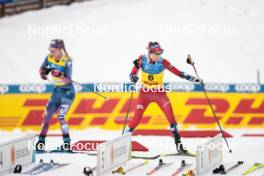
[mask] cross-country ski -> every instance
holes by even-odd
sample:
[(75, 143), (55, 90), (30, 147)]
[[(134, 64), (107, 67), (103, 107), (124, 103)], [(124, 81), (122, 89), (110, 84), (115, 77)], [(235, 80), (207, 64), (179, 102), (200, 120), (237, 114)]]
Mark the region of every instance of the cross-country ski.
[(122, 175), (128, 174), (127, 173), (139, 168), (149, 163), (149, 161), (147, 160), (139, 164), (137, 164), (127, 169), (126, 169), (123, 167), (122, 166), (112, 171), (112, 174), (117, 174), (115, 173), (119, 174), (123, 174)]
[(244, 172), (243, 173), (242, 175), (246, 175), (250, 174), (255, 171), (259, 169), (264, 168), (264, 164), (262, 163), (255, 163), (254, 165), (249, 168)]
[(147, 175), (151, 175), (157, 172), (163, 168), (169, 166), (171, 166), (173, 163), (172, 162), (168, 163), (164, 163), (162, 159), (159, 159), (159, 161), (158, 166), (155, 167), (148, 172), (147, 171)]
[(45, 173), (49, 171), (53, 170), (66, 166), (67, 166), (71, 163), (59, 163), (55, 162), (52, 160), (49, 161), (51, 162), (44, 162), (41, 158), (38, 164), (39, 165), (34, 166), (34, 167), (29, 169), (25, 171), (20, 173), (20, 174), (25, 175), (37, 175), (41, 174), (45, 172)]
[(178, 175), (186, 169), (187, 169), (192, 166), (192, 164), (186, 163), (184, 159), (183, 161), (182, 159), (180, 167), (176, 169), (176, 171), (171, 175), (173, 176), (177, 176)]

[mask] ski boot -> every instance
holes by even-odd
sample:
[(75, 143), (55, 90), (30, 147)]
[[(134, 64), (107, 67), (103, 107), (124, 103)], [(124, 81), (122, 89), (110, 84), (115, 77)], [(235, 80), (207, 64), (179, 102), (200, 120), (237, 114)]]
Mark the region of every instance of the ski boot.
[(224, 165), (220, 165), (219, 167), (214, 169), (213, 172), (213, 174), (223, 174), (221, 175), (226, 174), (225, 168)]
[(112, 171), (112, 174), (115, 174), (116, 173), (124, 175), (125, 173), (124, 168), (122, 167), (121, 167), (117, 168), (117, 169)]
[(84, 167), (84, 168), (83, 172), (85, 176), (93, 176), (93, 172), (90, 167)]
[(172, 123), (174, 124), (170, 124), (172, 125), (170, 126), (172, 131), (176, 146), (176, 149), (178, 153), (189, 154), (188, 150), (184, 149), (183, 144), (182, 144), (180, 136), (177, 128), (177, 124), (176, 123)]
[(45, 148), (45, 136), (40, 135), (37, 143), (36, 144), (36, 151), (39, 152), (44, 152)]
[(195, 174), (192, 170), (188, 170), (187, 172), (182, 175), (183, 176), (195, 176)]
[(159, 163), (158, 166), (160, 166), (164, 165), (164, 163), (162, 159), (159, 159)]
[(65, 142), (61, 145), (60, 150), (67, 152), (71, 152), (71, 145), (70, 144), (71, 140), (69, 136), (70, 135), (63, 135), (63, 142)]
[(129, 128), (125, 130), (125, 134), (128, 133), (133, 133), (134, 129), (135, 128)]

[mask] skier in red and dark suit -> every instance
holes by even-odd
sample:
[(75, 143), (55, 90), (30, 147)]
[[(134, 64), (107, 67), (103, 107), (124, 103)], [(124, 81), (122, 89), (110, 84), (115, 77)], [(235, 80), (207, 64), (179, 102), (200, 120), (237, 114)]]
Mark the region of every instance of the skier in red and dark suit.
[(170, 128), (174, 137), (176, 146), (178, 152), (183, 153), (187, 153), (187, 150), (183, 147), (179, 133), (176, 120), (175, 119), (173, 111), (169, 98), (167, 96), (166, 91), (163, 85), (163, 81), (164, 73), (165, 69), (182, 78), (194, 82), (199, 82), (202, 81), (179, 70), (175, 67), (166, 59), (162, 57), (163, 50), (158, 42), (149, 42), (148, 49), (148, 54), (143, 55), (139, 56), (139, 58), (134, 61), (134, 65), (130, 75), (131, 82), (135, 83), (139, 80), (138, 73), (141, 68), (141, 79), (142, 87), (139, 92), (139, 95), (137, 99), (136, 108), (135, 114), (133, 119), (129, 126), (128, 132), (133, 132), (139, 123), (143, 116), (144, 111), (146, 110), (149, 104), (153, 102), (157, 103), (164, 113), (170, 125)]

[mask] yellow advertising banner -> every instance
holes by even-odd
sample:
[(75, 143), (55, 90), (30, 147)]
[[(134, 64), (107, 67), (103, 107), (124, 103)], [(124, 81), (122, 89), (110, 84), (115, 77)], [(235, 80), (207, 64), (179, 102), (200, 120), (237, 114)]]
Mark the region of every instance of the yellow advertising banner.
[[(71, 129), (76, 129), (80, 130), (90, 128), (98, 128), (109, 130), (116, 130), (121, 129), (128, 109), (130, 94), (129, 92), (102, 93), (111, 98), (107, 101), (93, 93), (78, 93), (66, 117)], [(229, 129), (240, 128), (264, 128), (264, 93), (208, 93), (217, 116), (222, 126)], [(34, 130), (38, 131), (40, 129), (46, 104), (51, 94), (4, 94), (0, 96), (0, 130), (12, 130), (18, 128), (24, 130)], [(176, 121), (181, 125), (181, 129), (193, 128), (200, 129), (216, 129), (217, 127), (211, 111), (202, 92), (170, 92), (168, 94), (173, 108)], [(169, 127), (167, 120), (161, 109), (155, 103), (151, 103), (147, 109), (137, 129), (164, 129)], [(128, 124), (133, 117), (138, 93), (135, 93), (132, 102), (131, 112), (129, 113)], [(51, 121), (50, 129), (55, 130), (59, 129), (59, 125), (55, 114)]]

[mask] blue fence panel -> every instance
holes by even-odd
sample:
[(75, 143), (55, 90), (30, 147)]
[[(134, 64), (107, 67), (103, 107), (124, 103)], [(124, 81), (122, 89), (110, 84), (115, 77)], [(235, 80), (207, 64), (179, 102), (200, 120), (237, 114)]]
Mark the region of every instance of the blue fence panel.
[[(138, 90), (140, 86), (134, 87), (132, 83), (87, 83), (80, 85), (75, 85), (76, 92), (91, 92), (95, 91), (100, 92), (126, 92), (131, 91)], [(229, 93), (227, 92), (234, 93), (234, 92), (241, 93), (264, 93), (264, 84), (228, 84), (210, 83), (205, 85), (206, 91), (211, 92), (218, 92)], [(31, 93), (50, 93), (54, 90), (54, 85), (48, 84), (0, 84), (0, 94), (8, 94)], [(203, 92), (202, 86), (198, 84), (186, 83), (165, 83), (166, 90), (176, 91), (181, 92)]]

